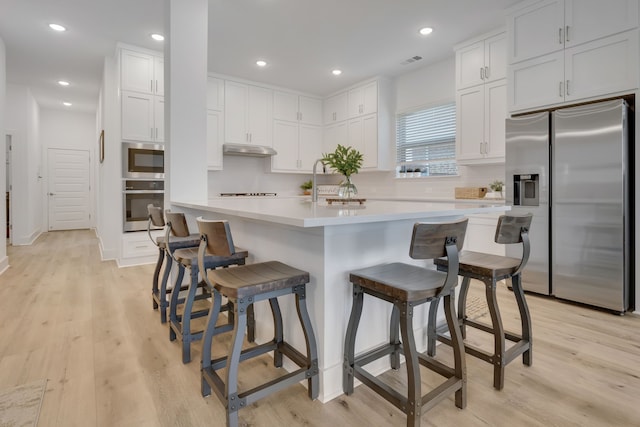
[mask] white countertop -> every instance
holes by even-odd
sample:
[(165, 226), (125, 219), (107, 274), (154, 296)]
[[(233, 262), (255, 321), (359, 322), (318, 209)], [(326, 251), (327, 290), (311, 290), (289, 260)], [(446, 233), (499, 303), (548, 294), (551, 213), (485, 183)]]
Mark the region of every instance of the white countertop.
[(309, 197), (220, 197), (205, 202), (181, 201), (171, 201), (172, 205), (181, 207), (206, 211), (300, 227), (313, 227), (413, 219), (417, 220), (421, 219), (506, 211), (510, 209), (502, 200), (493, 202), (488, 199), (485, 203), (409, 201), (391, 200), (367, 200), (362, 206), (356, 203), (328, 205), (324, 199), (312, 204)]

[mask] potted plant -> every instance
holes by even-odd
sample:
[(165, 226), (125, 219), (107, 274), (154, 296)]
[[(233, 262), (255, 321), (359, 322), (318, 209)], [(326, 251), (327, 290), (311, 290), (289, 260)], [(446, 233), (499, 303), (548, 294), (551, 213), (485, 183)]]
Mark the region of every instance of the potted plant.
[(493, 192), (498, 193), (500, 198), (503, 198), (503, 193), (502, 195), (504, 183), (500, 180), (496, 180), (489, 184), (489, 186)]
[(311, 190), (313, 186), (312, 180), (310, 180), (303, 182), (300, 186), (300, 187), (303, 191), (303, 194), (308, 195), (312, 194), (311, 193)]
[(351, 175), (358, 173), (360, 167), (362, 166), (363, 156), (359, 151), (351, 147), (346, 147), (339, 144), (338, 145), (333, 153), (323, 154), (322, 162), (344, 176), (345, 180), (341, 182), (338, 195), (345, 198), (352, 198), (357, 194), (357, 190), (355, 186), (351, 181)]

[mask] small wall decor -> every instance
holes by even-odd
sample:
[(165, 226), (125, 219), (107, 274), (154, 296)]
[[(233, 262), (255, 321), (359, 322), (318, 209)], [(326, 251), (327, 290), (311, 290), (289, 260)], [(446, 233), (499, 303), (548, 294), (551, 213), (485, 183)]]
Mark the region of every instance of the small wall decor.
[(104, 130), (101, 130), (100, 136), (99, 139), (99, 162), (102, 163), (103, 163), (104, 159)]

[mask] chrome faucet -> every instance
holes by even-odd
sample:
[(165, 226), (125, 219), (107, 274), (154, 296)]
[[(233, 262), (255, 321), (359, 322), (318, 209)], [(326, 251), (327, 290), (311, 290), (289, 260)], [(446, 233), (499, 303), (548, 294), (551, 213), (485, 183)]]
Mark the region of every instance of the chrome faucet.
[(319, 159), (315, 161), (313, 168), (312, 190), (312, 202), (317, 202), (318, 200), (318, 193), (316, 179), (317, 171), (316, 173), (316, 168), (318, 163), (321, 163), (323, 167), (323, 172), (325, 172), (325, 165), (322, 159)]

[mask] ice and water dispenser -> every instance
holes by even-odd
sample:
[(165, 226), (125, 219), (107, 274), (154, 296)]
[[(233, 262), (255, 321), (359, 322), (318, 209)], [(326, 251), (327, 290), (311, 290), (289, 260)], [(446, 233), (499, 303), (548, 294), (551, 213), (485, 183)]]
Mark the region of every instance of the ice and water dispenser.
[(514, 193), (514, 205), (527, 206), (539, 206), (539, 174), (514, 174), (514, 181), (513, 185)]

